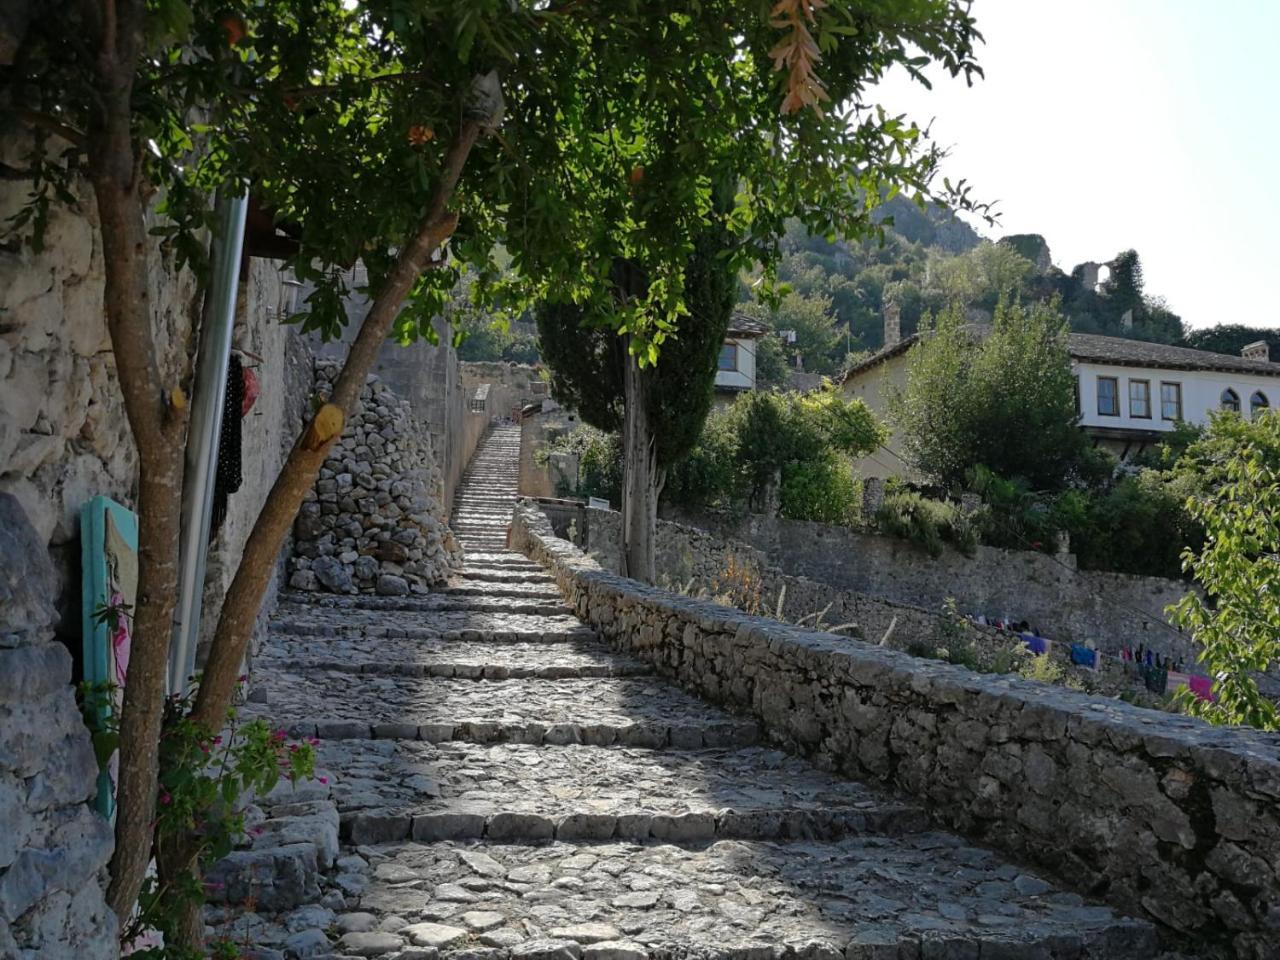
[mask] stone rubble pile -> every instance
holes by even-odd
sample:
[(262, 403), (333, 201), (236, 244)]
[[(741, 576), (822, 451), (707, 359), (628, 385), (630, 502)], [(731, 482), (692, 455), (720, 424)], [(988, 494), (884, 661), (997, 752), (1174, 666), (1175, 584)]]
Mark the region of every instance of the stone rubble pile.
[[(424, 594), (444, 582), (461, 567), (461, 551), (446, 521), (443, 506), (443, 480), (426, 429), (414, 419), (409, 405), (375, 376), (371, 376), (339, 442), (335, 444), (303, 506), (296, 524), (289, 585), (295, 590), (345, 594), (374, 593), (386, 596)], [(328, 395), (341, 367), (335, 362), (320, 360), (316, 365), (316, 394)]]

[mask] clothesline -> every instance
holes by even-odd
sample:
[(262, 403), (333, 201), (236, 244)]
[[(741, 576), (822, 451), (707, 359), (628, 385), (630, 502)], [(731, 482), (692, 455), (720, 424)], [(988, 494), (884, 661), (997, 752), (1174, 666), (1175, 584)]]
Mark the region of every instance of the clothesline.
[[(1186, 687), (1196, 696), (1206, 700), (1214, 699), (1212, 678), (1183, 672), (1181, 661), (1155, 652), (1140, 644), (1137, 648), (1122, 647), (1118, 659), (1127, 672), (1136, 672), (1147, 689), (1159, 696)], [(972, 621), (983, 626), (993, 626), (997, 631), (1015, 634), (1035, 656), (1047, 656), (1053, 648), (1055, 641), (1042, 637), (1024, 621), (1017, 623), (1002, 619), (990, 621), (983, 615), (968, 617)], [(1079, 643), (1069, 643), (1067, 655), (1073, 664), (1096, 671), (1102, 668), (1104, 653), (1091, 646)]]

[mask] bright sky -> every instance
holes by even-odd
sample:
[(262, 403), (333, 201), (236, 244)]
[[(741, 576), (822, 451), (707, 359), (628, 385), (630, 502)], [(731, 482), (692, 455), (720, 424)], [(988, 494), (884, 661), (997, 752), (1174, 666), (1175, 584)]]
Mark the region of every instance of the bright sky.
[(967, 176), (980, 200), (1000, 200), (1001, 221), (995, 229), (978, 226), (985, 235), (1032, 232), (1046, 236), (1055, 263), (1065, 270), (1084, 260), (1106, 261), (1129, 246), (1140, 251), (1148, 294), (1160, 295), (1194, 328), (1235, 321), (1261, 327), (1280, 324), (1275, 281), (1280, 269), (1280, 69), (1274, 46), (1280, 31), (1280, 0), (976, 0), (973, 11), (986, 42), (978, 55), (987, 77), (969, 88), (939, 72), (932, 92), (900, 75), (888, 79), (879, 90), (882, 104), (923, 124), (932, 118), (934, 138), (952, 150), (943, 171), (953, 179)]

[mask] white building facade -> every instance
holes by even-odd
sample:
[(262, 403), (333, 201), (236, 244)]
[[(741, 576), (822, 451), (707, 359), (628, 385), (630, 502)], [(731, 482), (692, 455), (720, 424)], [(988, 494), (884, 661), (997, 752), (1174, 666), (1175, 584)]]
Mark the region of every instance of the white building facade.
[(714, 386), (718, 395), (723, 395), (729, 400), (728, 394), (754, 390), (756, 386), (756, 356), (760, 339), (767, 334), (768, 329), (765, 325), (740, 314), (735, 314), (731, 319), (730, 325), (720, 350)]

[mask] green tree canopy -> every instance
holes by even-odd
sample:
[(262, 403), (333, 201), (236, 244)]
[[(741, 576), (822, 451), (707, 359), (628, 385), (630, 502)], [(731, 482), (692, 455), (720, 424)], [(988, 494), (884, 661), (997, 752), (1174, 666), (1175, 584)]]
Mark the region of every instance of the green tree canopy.
[(889, 416), (912, 464), (928, 477), (949, 487), (960, 487), (971, 468), (982, 464), (1001, 477), (1022, 478), (1038, 489), (1059, 489), (1077, 469), (1086, 441), (1077, 426), (1075, 386), (1066, 345), (1066, 323), (1055, 303), (1029, 306), (1008, 302), (998, 305), (990, 330), (966, 324), (956, 309), (943, 313), (908, 355), (907, 385), (890, 398)]

